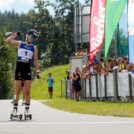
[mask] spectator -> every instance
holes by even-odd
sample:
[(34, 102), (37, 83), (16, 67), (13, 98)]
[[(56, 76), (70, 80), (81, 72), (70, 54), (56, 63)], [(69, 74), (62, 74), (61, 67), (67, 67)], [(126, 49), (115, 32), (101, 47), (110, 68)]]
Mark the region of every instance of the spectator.
[(93, 61), (95, 63), (99, 62), (98, 61), (98, 59), (96, 55), (95, 54)]
[(133, 64), (131, 62), (129, 65), (128, 63), (127, 70), (130, 71), (131, 71), (133, 67)]
[(113, 71), (118, 70), (118, 64), (116, 60), (113, 60), (113, 68), (112, 69)]
[(94, 72), (94, 74), (101, 74), (101, 71), (99, 63), (95, 63), (93, 66)]
[(67, 75), (66, 79), (69, 80), (70, 80), (70, 70), (68, 70), (66, 71)]
[(118, 67), (118, 72), (121, 72), (124, 68), (124, 62), (122, 57), (120, 57), (117, 59)]
[(87, 66), (89, 66), (88, 71), (88, 75), (89, 73), (88, 78), (92, 78), (90, 77), (92, 76), (96, 73), (94, 73), (94, 68), (93, 67), (94, 63), (91, 63)]
[(123, 57), (124, 65), (124, 69), (127, 70), (128, 70), (128, 63), (129, 65), (128, 58), (127, 57)]
[(47, 83), (48, 81), (48, 90), (51, 100), (53, 96), (53, 90), (54, 78), (50, 72), (48, 75)]
[(75, 72), (73, 72), (71, 78), (72, 78), (72, 82), (71, 93), (71, 98), (74, 99), (75, 97), (75, 93), (74, 82), (73, 78), (75, 78)]
[(105, 63), (104, 66), (101, 66), (101, 74), (105, 75), (104, 76), (108, 75), (108, 68)]
[(101, 58), (100, 57), (99, 62), (100, 67), (104, 67), (104, 60), (105, 59)]
[(74, 82), (74, 86), (76, 98), (76, 101), (79, 101), (80, 93), (81, 89), (80, 80), (81, 80), (79, 72), (79, 68), (77, 66), (75, 69), (75, 76), (72, 78)]
[(71, 93), (72, 85), (71, 81), (70, 70), (67, 70), (66, 73), (67, 74), (66, 79), (66, 92), (67, 90), (66, 94), (67, 92), (66, 96), (67, 98), (71, 98)]
[(87, 78), (89, 74), (88, 67), (89, 66), (83, 65), (82, 69), (81, 78), (83, 79)]
[(111, 59), (108, 59), (107, 64), (108, 72), (113, 72), (113, 62), (115, 62)]

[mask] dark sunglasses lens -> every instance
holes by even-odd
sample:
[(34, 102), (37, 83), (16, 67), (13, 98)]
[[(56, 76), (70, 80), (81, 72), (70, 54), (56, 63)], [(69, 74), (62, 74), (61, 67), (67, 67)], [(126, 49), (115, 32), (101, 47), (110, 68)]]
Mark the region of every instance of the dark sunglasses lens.
[(35, 38), (37, 37), (32, 34), (28, 35), (31, 37), (29, 38), (35, 39), (37, 39)]

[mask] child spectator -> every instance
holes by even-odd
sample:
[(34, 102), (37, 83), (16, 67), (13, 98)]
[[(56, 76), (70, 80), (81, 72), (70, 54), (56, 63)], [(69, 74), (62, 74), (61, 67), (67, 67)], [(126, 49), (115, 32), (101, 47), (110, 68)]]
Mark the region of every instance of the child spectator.
[(51, 100), (53, 96), (53, 90), (54, 78), (50, 72), (48, 75), (47, 83), (48, 81), (48, 90)]

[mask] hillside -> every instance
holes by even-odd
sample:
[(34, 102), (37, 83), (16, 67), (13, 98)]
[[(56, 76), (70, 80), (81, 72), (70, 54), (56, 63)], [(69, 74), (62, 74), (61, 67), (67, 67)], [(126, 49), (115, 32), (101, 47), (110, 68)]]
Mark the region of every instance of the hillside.
[[(31, 90), (31, 98), (34, 99), (48, 99), (49, 97), (47, 83), (48, 72), (49, 73), (51, 72), (53, 76), (55, 81), (54, 84), (54, 97), (57, 98), (61, 96), (61, 81), (62, 79), (64, 83), (64, 79), (66, 76), (66, 70), (69, 70), (70, 69), (70, 65), (68, 64), (66, 65), (54, 66), (44, 70), (44, 71), (41, 72), (41, 78), (39, 79), (33, 80)], [(65, 87), (64, 90), (65, 92)]]

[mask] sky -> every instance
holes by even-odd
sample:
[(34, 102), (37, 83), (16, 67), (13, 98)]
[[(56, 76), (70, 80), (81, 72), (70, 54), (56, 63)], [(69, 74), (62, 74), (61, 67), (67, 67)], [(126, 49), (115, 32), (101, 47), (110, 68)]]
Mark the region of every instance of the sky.
[(14, 8), (15, 12), (21, 13), (24, 12), (22, 13), (27, 13), (32, 7), (33, 9), (34, 4), (34, 0), (0, 0), (0, 11), (3, 12), (6, 10), (8, 11), (12, 11)]
[[(0, 0), (0, 11), (3, 12), (6, 10), (8, 11), (12, 11), (14, 8), (15, 12), (19, 13), (23, 13), (21, 12), (25, 13), (29, 12), (28, 11), (34, 7), (34, 0)], [(53, 12), (51, 8), (49, 8), (49, 11), (51, 11), (50, 14), (53, 14)], [(84, 0), (78, 0), (83, 3), (86, 1)], [(52, 2), (55, 0), (50, 0)]]

